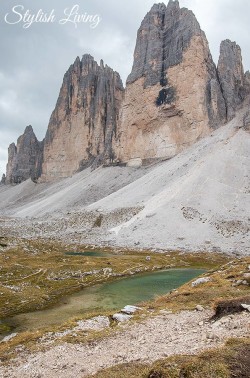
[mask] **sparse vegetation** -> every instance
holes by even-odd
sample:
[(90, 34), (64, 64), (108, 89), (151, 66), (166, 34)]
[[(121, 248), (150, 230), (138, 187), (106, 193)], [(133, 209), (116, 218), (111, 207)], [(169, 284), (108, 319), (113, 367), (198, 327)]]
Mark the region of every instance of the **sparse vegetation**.
[[(171, 292), (152, 301), (143, 304), (144, 311), (133, 318), (134, 322), (141, 320), (141, 316), (156, 316), (161, 309), (175, 311), (186, 309), (194, 309), (198, 304), (219, 309), (220, 298), (231, 303), (236, 303), (238, 298), (249, 298), (249, 286), (244, 278), (249, 270), (250, 258), (243, 258), (233, 261), (228, 257), (221, 254), (200, 253), (186, 254), (176, 251), (160, 253), (154, 253), (150, 251), (135, 252), (127, 250), (115, 250), (103, 249), (104, 256), (95, 258), (78, 254), (66, 255), (66, 252), (82, 252), (96, 249), (90, 246), (64, 245), (59, 243), (41, 240), (28, 240), (12, 238), (5, 238), (4, 243), (8, 244), (8, 248), (2, 248), (0, 256), (0, 294), (1, 298), (0, 313), (1, 318), (21, 313), (45, 308), (52, 305), (64, 296), (93, 284), (109, 281), (132, 274), (166, 268), (204, 268), (208, 271), (202, 275), (210, 280), (194, 287), (190, 282)], [(246, 362), (237, 365), (239, 349), (243, 357), (242, 347), (249, 354), (249, 343), (234, 341), (219, 353), (210, 351), (195, 357), (176, 356), (148, 365), (129, 364), (116, 367), (101, 372), (96, 377), (108, 378), (122, 377), (137, 377), (152, 378), (156, 377), (183, 378), (193, 378), (200, 377), (199, 372), (206, 378), (247, 377), (243, 375), (232, 375), (234, 371), (242, 372), (245, 368)], [(57, 332), (73, 328), (79, 319), (71, 319), (63, 325), (40, 330), (36, 332), (22, 332), (8, 342), (0, 344), (0, 359), (7, 362), (17, 354), (20, 346), (28, 351), (42, 350), (45, 346), (39, 341), (47, 332)], [(53, 342), (90, 343), (106, 337), (117, 331), (111, 327), (102, 331), (79, 332), (75, 334), (69, 334)], [(11, 331), (4, 322), (0, 323), (0, 333), (5, 334)], [(83, 314), (81, 319), (98, 315), (99, 313)], [(102, 315), (108, 315), (108, 312), (102, 311)], [(226, 356), (231, 356), (227, 361)]]
[(202, 353), (196, 356), (175, 356), (164, 359), (151, 364), (139, 364), (133, 363), (129, 364), (117, 365), (108, 369), (102, 370), (98, 373), (90, 377), (95, 378), (175, 378), (245, 378), (249, 378), (250, 364), (250, 339), (232, 339), (227, 342), (225, 347), (213, 349)]

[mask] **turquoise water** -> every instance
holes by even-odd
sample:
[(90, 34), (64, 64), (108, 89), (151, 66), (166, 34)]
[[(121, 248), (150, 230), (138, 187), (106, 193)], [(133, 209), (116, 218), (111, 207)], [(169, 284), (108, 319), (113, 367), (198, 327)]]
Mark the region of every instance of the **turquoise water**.
[(158, 295), (163, 295), (171, 290), (180, 286), (195, 277), (201, 274), (204, 271), (193, 269), (173, 269), (164, 271), (149, 273), (137, 276), (121, 279), (112, 283), (108, 283), (88, 289), (92, 294), (96, 302), (96, 308), (112, 309), (117, 308), (121, 308), (127, 304), (138, 304), (139, 302), (148, 301)]
[(55, 307), (40, 311), (17, 315), (12, 318), (7, 320), (7, 323), (13, 327), (12, 332), (18, 332), (28, 330), (34, 330), (48, 326), (61, 324), (71, 318), (95, 310), (111, 310), (109, 311), (122, 309), (126, 305), (134, 305), (152, 299), (156, 296), (165, 294), (171, 290), (178, 287), (196, 277), (204, 272), (204, 270), (198, 269), (172, 269), (170, 270), (160, 271), (153, 273), (146, 273), (141, 275), (124, 278), (110, 283), (106, 283), (83, 289), (79, 292), (64, 298), (61, 303), (58, 303)]

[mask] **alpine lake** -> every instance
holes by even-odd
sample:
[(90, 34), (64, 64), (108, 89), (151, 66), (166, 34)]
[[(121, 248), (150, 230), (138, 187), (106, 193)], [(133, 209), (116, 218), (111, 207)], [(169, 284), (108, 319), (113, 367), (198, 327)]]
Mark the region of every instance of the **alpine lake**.
[(0, 329), (2, 337), (14, 332), (33, 331), (58, 326), (67, 322), (71, 319), (85, 317), (91, 314), (113, 313), (127, 305), (140, 305), (167, 293), (200, 275), (207, 270), (219, 265), (223, 260), (223, 256), (200, 254), (186, 254), (175, 251), (171, 252), (162, 252), (113, 250), (82, 247), (78, 249), (43, 242), (19, 240), (17, 244), (4, 248), (0, 256), (2, 261), (0, 291), (1, 295), (0, 314)]

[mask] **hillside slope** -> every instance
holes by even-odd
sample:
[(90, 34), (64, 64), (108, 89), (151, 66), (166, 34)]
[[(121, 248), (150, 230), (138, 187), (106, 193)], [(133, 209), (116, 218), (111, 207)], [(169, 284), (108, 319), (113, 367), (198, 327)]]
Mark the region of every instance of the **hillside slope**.
[(91, 210), (98, 208), (106, 212), (122, 206), (129, 207), (140, 205), (144, 206), (143, 210), (127, 222), (119, 225), (111, 230), (114, 234), (113, 239), (117, 245), (132, 245), (136, 242), (142, 247), (162, 247), (206, 250), (210, 249), (228, 251), (237, 251), (244, 254), (249, 252), (249, 219), (250, 203), (249, 198), (250, 134), (239, 128), (241, 124), (240, 115), (231, 122), (171, 160), (164, 163), (133, 183), (104, 199), (90, 206)]
[(0, 187), (0, 215), (16, 217), (38, 217), (45, 222), (63, 214), (70, 219), (67, 214), (101, 213), (105, 217), (108, 213), (112, 220), (112, 214), (122, 208), (123, 213), (132, 208), (139, 208), (136, 215), (131, 214), (124, 222), (119, 218), (114, 218), (109, 227), (103, 224), (89, 237), (88, 242), (96, 243), (105, 242), (109, 244), (137, 248), (162, 248), (192, 250), (211, 250), (232, 253), (249, 254), (250, 239), (249, 234), (249, 216), (250, 204), (249, 197), (250, 135), (242, 127), (243, 110), (232, 121), (172, 159), (147, 168), (138, 169), (117, 167), (101, 168), (95, 171), (86, 170), (72, 177), (53, 184), (35, 184), (29, 181), (14, 187)]

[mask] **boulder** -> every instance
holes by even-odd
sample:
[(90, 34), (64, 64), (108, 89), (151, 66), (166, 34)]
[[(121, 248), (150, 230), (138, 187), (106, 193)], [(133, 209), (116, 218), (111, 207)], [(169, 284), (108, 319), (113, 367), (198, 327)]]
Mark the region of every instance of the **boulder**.
[(202, 277), (200, 278), (199, 278), (196, 280), (192, 282), (192, 287), (195, 287), (201, 284), (207, 283), (208, 282), (212, 280), (208, 277)]
[(132, 315), (124, 314), (120, 313), (116, 313), (112, 315), (112, 319), (118, 322), (125, 322), (131, 319), (132, 317)]

